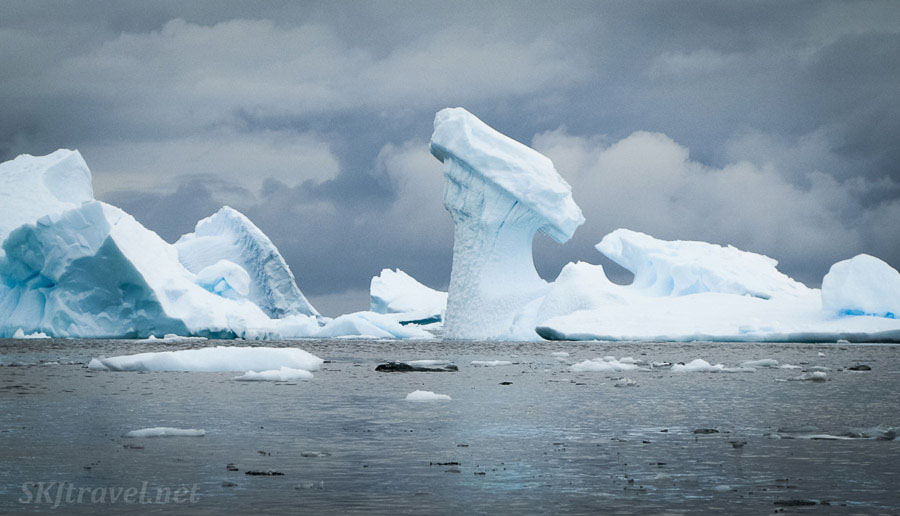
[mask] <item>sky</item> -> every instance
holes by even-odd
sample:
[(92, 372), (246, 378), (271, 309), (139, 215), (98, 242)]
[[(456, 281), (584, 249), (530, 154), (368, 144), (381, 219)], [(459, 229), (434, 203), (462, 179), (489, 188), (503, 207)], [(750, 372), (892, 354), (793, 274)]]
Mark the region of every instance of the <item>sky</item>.
[(59, 148), (78, 148), (92, 170), (96, 197), (124, 209), (170, 242), (192, 230), (197, 221), (227, 204), (248, 215), (278, 246), (308, 298), (327, 316), (367, 308), (369, 280), (383, 268), (400, 268), (433, 288), (447, 288), (452, 256), (453, 225), (442, 205), (442, 165), (427, 152), (434, 114), (443, 107), (463, 106), (494, 128), (546, 154), (569, 184), (588, 221), (563, 246), (540, 234), (535, 240), (534, 257), (539, 274), (551, 281), (568, 261), (601, 262), (615, 281), (628, 282), (628, 275), (592, 248), (607, 233), (621, 226), (665, 239), (704, 240), (777, 258), (780, 271), (816, 287), (832, 263), (861, 253), (873, 254), (900, 269), (900, 1), (612, 2), (278, 2), (57, 2), (4, 0), (0, 5), (0, 162), (22, 153), (41, 155)]

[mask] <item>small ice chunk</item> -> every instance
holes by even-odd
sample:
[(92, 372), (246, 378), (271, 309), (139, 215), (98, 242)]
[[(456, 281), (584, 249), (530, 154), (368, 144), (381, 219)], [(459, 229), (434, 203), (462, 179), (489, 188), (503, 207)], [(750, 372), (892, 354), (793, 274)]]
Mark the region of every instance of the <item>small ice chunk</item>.
[(489, 367), (506, 366), (514, 364), (509, 361), (495, 360), (493, 361), (472, 361), (471, 364), (475, 366)]
[(632, 362), (628, 362), (627, 357), (617, 361), (613, 356), (606, 356), (608, 357), (598, 358), (591, 360), (587, 360), (574, 364), (568, 368), (574, 372), (618, 372), (636, 370), (640, 368)]
[(256, 372), (251, 370), (242, 375), (234, 378), (235, 380), (242, 381), (274, 381), (278, 382), (294, 380), (304, 380), (314, 378), (311, 372), (301, 369), (296, 369), (285, 367), (279, 369), (275, 370), (268, 370)]
[(437, 394), (431, 391), (417, 390), (408, 394), (405, 399), (407, 401), (421, 402), (436, 401), (448, 401), (453, 399), (449, 395), (441, 394)]
[(827, 380), (827, 374), (822, 371), (815, 371), (815, 372), (803, 374), (789, 380), (796, 381), (804, 381), (823, 382)]
[(126, 437), (173, 437), (177, 436), (194, 437), (205, 436), (205, 430), (201, 429), (183, 429), (168, 427), (154, 427), (130, 431), (126, 435)]
[(720, 492), (727, 492), (732, 490), (732, 487), (729, 485), (717, 485), (712, 488), (713, 491)]
[(720, 372), (724, 370), (725, 366), (721, 364), (712, 365), (707, 361), (698, 358), (686, 364), (676, 364), (672, 365), (671, 370), (674, 372)]
[(777, 360), (773, 359), (760, 359), (756, 360), (750, 360), (742, 362), (741, 367), (766, 368), (778, 367), (779, 364)]
[(146, 339), (137, 340), (136, 342), (158, 343), (163, 343), (167, 344), (172, 343), (178, 343), (200, 341), (204, 341), (208, 339), (204, 337), (184, 336), (180, 336), (176, 334), (170, 333), (161, 338), (158, 338), (153, 335), (151, 335)]
[(551, 356), (559, 358), (564, 358), (569, 357), (569, 352), (559, 351), (551, 353)]
[(42, 332), (36, 332), (29, 334), (25, 334), (23, 329), (19, 327), (15, 332), (12, 339), (47, 339), (52, 338), (46, 334)]

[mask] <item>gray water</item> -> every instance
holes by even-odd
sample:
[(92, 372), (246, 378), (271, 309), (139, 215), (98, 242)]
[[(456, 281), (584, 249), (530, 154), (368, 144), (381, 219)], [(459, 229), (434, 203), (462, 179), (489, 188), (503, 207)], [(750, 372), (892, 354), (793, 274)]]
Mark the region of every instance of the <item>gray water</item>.
[[(59, 510), (65, 513), (96, 511), (214, 513), (228, 512), (527, 513), (681, 514), (699, 512), (751, 513), (792, 512), (853, 514), (900, 513), (900, 444), (887, 429), (900, 426), (900, 345), (546, 342), (520, 343), (357, 341), (350, 340), (268, 343), (264, 345), (301, 347), (328, 361), (312, 380), (281, 383), (234, 381), (235, 373), (105, 372), (85, 368), (91, 357), (220, 345), (255, 345), (217, 342), (170, 345), (107, 340), (0, 340), (0, 513), (52, 510), (53, 502), (35, 500), (37, 483), (66, 482), (75, 492), (49, 489), (51, 499), (62, 492)], [(749, 359), (774, 358), (782, 364), (829, 368), (826, 382), (788, 381), (804, 371), (791, 369), (761, 369), (751, 373), (674, 373), (667, 368), (621, 373), (572, 373), (570, 363), (608, 355), (651, 361), (687, 362), (696, 358), (732, 366)], [(459, 366), (457, 373), (384, 373), (373, 370), (384, 360), (446, 359)], [(99, 489), (144, 487), (150, 503), (90, 502)], [(205, 429), (204, 437), (126, 438), (127, 431), (156, 426)], [(194, 502), (154, 501), (157, 488), (194, 489)], [(453, 396), (450, 402), (414, 403), (403, 399), (416, 388)], [(515, 365), (489, 368), (471, 366), (471, 360), (509, 360)], [(814, 434), (861, 437), (838, 440), (809, 439)], [(247, 470), (278, 471), (280, 476), (248, 476)], [(568, 363), (550, 356), (553, 351), (569, 351)], [(848, 371), (846, 367), (869, 364), (871, 372)], [(79, 487), (87, 491), (80, 504), (76, 498)], [(637, 386), (619, 387), (625, 376)]]

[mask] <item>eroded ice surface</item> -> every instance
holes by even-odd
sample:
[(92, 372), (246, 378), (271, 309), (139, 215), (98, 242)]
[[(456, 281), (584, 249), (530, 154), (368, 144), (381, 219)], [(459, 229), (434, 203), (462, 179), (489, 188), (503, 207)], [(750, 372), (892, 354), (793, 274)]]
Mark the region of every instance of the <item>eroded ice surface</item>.
[(451, 339), (494, 339), (507, 337), (516, 314), (530, 302), (544, 294), (548, 285), (535, 272), (532, 257), (532, 242), (536, 231), (542, 231), (561, 243), (567, 241), (585, 218), (572, 198), (570, 187), (558, 174), (549, 159), (526, 146), (499, 133), (462, 108), (447, 108), (436, 114), (430, 152), (442, 162), (445, 180), (444, 204), (455, 222), (453, 259), (443, 337)]

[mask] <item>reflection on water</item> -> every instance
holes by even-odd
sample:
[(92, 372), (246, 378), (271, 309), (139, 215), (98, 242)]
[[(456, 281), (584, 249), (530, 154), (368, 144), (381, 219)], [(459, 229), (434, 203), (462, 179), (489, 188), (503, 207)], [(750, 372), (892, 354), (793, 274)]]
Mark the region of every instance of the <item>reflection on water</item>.
[[(490, 343), (307, 341), (274, 344), (301, 347), (329, 361), (313, 380), (281, 383), (233, 381), (235, 373), (103, 372), (85, 369), (91, 357), (214, 345), (221, 342), (172, 345), (118, 341), (0, 341), (0, 512), (49, 509), (50, 505), (21, 504), (23, 482), (68, 482), (77, 487), (196, 487), (196, 504), (114, 504), (116, 512), (324, 511), (409, 512), (693, 513), (699, 510), (754, 513), (809, 507), (816, 512), (897, 512), (900, 446), (890, 429), (899, 427), (900, 347), (887, 345), (652, 344), (632, 343)], [(802, 369), (761, 368), (751, 373), (673, 373), (666, 367), (645, 371), (572, 373), (569, 364), (608, 355), (650, 362), (688, 362), (696, 358), (733, 367), (747, 360), (770, 358)], [(446, 359), (460, 367), (457, 373), (380, 373), (374, 367), (387, 360)], [(205, 437), (125, 438), (127, 431), (156, 426), (205, 429)], [(451, 402), (414, 403), (403, 400), (416, 389), (451, 395)], [(828, 367), (826, 382), (782, 381)], [(97, 510), (93, 504), (63, 504), (65, 513)], [(514, 362), (496, 367), (473, 367), (472, 360)], [(274, 471), (284, 475), (246, 475), (247, 471)], [(871, 371), (847, 371), (857, 364), (871, 365)], [(568, 358), (550, 355), (566, 350)]]

